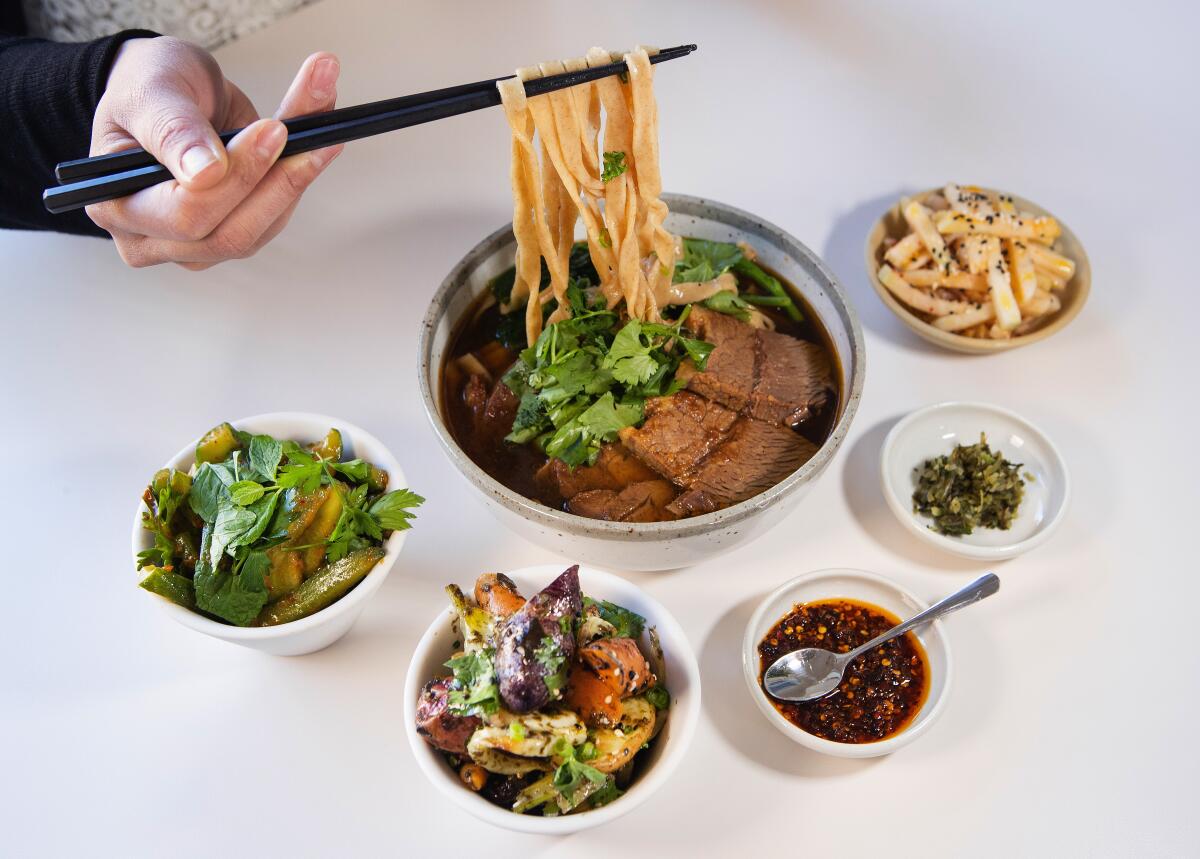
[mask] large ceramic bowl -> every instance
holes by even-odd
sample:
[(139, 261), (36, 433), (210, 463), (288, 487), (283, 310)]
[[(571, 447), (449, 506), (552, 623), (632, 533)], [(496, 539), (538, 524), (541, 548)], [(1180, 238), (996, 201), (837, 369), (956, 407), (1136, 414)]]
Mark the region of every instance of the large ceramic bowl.
[(444, 421), (438, 376), (456, 326), (490, 279), (512, 264), (515, 246), (510, 225), (502, 227), (477, 245), (453, 268), (434, 297), (423, 323), (419, 339), (418, 372), (423, 401), (434, 431), (455, 468), (474, 487), (500, 521), (519, 534), (565, 556), (598, 565), (631, 570), (663, 570), (686, 566), (722, 553), (765, 532), (787, 516), (829, 464), (844, 439), (861, 397), (864, 375), (864, 345), (859, 321), (845, 292), (819, 257), (791, 235), (751, 214), (726, 205), (689, 196), (664, 195), (671, 212), (665, 226), (675, 234), (731, 242), (746, 241), (754, 247), (762, 261), (790, 281), (819, 316), (838, 353), (843, 394), (833, 431), (817, 455), (774, 487), (750, 499), (717, 512), (672, 522), (640, 524), (594, 520), (554, 509), (515, 493), (485, 473), (458, 445)]
[[(440, 792), (468, 813), (496, 826), (528, 833), (563, 835), (602, 825), (635, 809), (665, 785), (684, 759), (700, 718), (701, 680), (696, 656), (680, 625), (661, 604), (633, 584), (612, 574), (584, 566), (579, 569), (581, 589), (585, 595), (610, 601), (644, 616), (648, 628), (655, 628), (662, 646), (662, 663), (651, 657), (652, 668), (670, 692), (671, 701), (666, 723), (639, 765), (639, 772), (620, 798), (598, 809), (555, 817), (517, 814), (492, 803), (467, 788), (442, 755), (419, 736), (415, 726), (416, 705), (425, 682), (448, 673), (444, 665), (460, 645), (449, 610), (442, 613), (425, 632), (414, 650), (404, 686), (404, 720), (407, 737), (420, 769)], [(531, 567), (508, 572), (524, 594), (534, 594), (563, 571), (563, 564)]]
[[(408, 531), (395, 531), (384, 545), (386, 554), (358, 585), (336, 602), (310, 616), (276, 626), (262, 627), (241, 627), (217, 621), (152, 594), (140, 594), (145, 600), (154, 602), (177, 622), (193, 630), (218, 639), (275, 655), (293, 656), (314, 652), (329, 646), (347, 633), (361, 614), (367, 602), (380, 588), (397, 560)], [(249, 432), (269, 434), (281, 439), (317, 441), (333, 426), (340, 430), (347, 455), (374, 463), (389, 473), (388, 491), (407, 486), (397, 460), (381, 442), (361, 428), (337, 418), (302, 412), (280, 412), (230, 421), (235, 428)], [(133, 525), (132, 548), (135, 563), (139, 552), (151, 546), (152, 539), (141, 523), (141, 515), (147, 507), (139, 502)], [(194, 464), (196, 443), (194, 439), (166, 463), (165, 467), (186, 471)]]

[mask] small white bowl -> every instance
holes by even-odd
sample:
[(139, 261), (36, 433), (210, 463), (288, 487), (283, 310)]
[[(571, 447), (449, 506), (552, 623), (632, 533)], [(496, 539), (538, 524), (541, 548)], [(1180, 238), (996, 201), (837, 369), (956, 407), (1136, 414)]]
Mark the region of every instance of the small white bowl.
[[(944, 402), (919, 409), (895, 424), (883, 442), (880, 467), (883, 493), (888, 505), (901, 524), (920, 539), (943, 550), (971, 559), (990, 561), (1015, 557), (1046, 541), (1064, 517), (1070, 494), (1069, 472), (1059, 451), (1042, 431), (1012, 411), (978, 402)], [(971, 534), (960, 537), (947, 536), (932, 530), (932, 518), (913, 512), (912, 495), (916, 487), (915, 470), (929, 458), (950, 453), (956, 445), (978, 443), (980, 432), (986, 433), (988, 444), (1010, 461), (1021, 464), (1021, 475), (1027, 474), (1023, 500), (1009, 530), (978, 528)]]
[(757, 607), (746, 628), (742, 648), (743, 674), (753, 700), (772, 725), (790, 739), (811, 750), (836, 757), (863, 758), (885, 755), (914, 741), (928, 730), (944, 708), (951, 684), (952, 660), (949, 643), (941, 620), (913, 631), (925, 651), (929, 683), (928, 693), (918, 713), (902, 731), (891, 737), (871, 743), (842, 743), (815, 736), (790, 723), (776, 708), (760, 683), (760, 660), (758, 645), (770, 630), (798, 604), (829, 599), (852, 599), (877, 606), (904, 620), (926, 609), (928, 605), (906, 590), (883, 576), (853, 569), (830, 569), (811, 572), (790, 580), (766, 597)]
[[(699, 720), (701, 691), (697, 658), (680, 625), (662, 605), (631, 583), (612, 574), (581, 565), (579, 573), (583, 594), (613, 602), (644, 616), (648, 628), (657, 628), (665, 660), (665, 683), (672, 697), (667, 722), (650, 750), (641, 772), (622, 796), (610, 804), (594, 810), (548, 818), (518, 814), (495, 805), (467, 788), (445, 761), (442, 753), (428, 744), (415, 730), (415, 713), (420, 691), (428, 680), (448, 674), (443, 663), (453, 655), (456, 635), (449, 610), (435, 619), (418, 642), (410, 663), (404, 689), (404, 720), (409, 742), (419, 766), (438, 790), (471, 815), (497, 826), (526, 833), (563, 835), (602, 825), (633, 810), (645, 801), (670, 778), (686, 754)], [(536, 593), (565, 569), (560, 563), (524, 568), (508, 573), (526, 597)], [(472, 580), (458, 582), (468, 591)]]
[[(381, 586), (394, 565), (408, 532), (394, 532), (385, 544), (385, 556), (356, 587), (332, 605), (306, 618), (271, 627), (240, 627), (219, 622), (149, 593), (144, 594), (145, 599), (155, 602), (175, 620), (188, 628), (222, 640), (276, 655), (302, 655), (323, 649), (346, 634), (360, 615), (366, 603)], [(299, 412), (281, 412), (255, 416), (229, 422), (237, 429), (305, 442), (320, 440), (332, 426), (340, 430), (346, 454), (372, 462), (389, 473), (388, 490), (406, 487), (405, 477), (396, 459), (375, 437), (349, 422), (318, 414)], [(139, 502), (133, 525), (132, 544), (135, 567), (137, 554), (152, 545), (151, 534), (142, 527), (141, 516), (147, 506)], [(187, 472), (194, 462), (196, 441), (192, 441), (163, 466)]]

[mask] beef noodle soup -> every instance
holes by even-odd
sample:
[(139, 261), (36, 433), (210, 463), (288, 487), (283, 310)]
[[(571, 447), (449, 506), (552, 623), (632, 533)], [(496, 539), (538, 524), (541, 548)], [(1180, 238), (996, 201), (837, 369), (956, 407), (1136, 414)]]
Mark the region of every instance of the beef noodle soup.
[[(832, 342), (813, 310), (795, 292), (733, 245), (685, 240), (683, 259), (726, 252), (741, 258), (711, 282), (725, 278), (725, 287), (701, 301), (670, 310), (656, 328), (605, 309), (594, 284), (585, 246), (578, 242), (572, 254), (572, 297), (580, 311), (542, 331), (533, 350), (526, 347), (523, 309), (502, 313), (514, 272), (502, 273), (467, 313), (453, 335), (441, 373), (441, 402), (446, 422), (459, 446), (489, 475), (515, 492), (551, 507), (591, 518), (632, 522), (666, 521), (711, 512), (752, 497), (776, 484), (809, 460), (830, 435), (841, 405), (840, 371)], [(636, 339), (628, 329), (631, 321), (639, 328)], [(560, 325), (580, 330), (555, 332)]]
[[(669, 212), (661, 191), (651, 49), (639, 47), (622, 55), (594, 48), (585, 57), (527, 68), (497, 84), (511, 132), (514, 266), (496, 278), (460, 324), (442, 370), (442, 400), (446, 421), (461, 448), (493, 478), (526, 497), (585, 517), (628, 522), (665, 521), (709, 513), (746, 500), (775, 485), (810, 459), (828, 436), (839, 409), (839, 370), (829, 338), (798, 294), (757, 263), (753, 247), (675, 236), (664, 226)], [(532, 78), (621, 62), (626, 72), (530, 98), (523, 84)], [(586, 239), (573, 241), (581, 225)]]

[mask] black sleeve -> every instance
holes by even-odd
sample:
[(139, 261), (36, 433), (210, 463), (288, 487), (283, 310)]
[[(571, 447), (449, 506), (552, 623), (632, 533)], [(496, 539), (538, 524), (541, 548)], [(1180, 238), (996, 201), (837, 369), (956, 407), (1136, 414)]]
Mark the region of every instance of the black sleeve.
[(159, 34), (142, 30), (129, 30), (87, 43), (61, 43), (0, 33), (0, 228), (46, 230), (107, 237), (82, 210), (58, 215), (48, 214), (41, 202), (42, 189), (56, 183), (53, 166), (58, 162), (86, 156), (90, 148), (92, 120), (112, 63), (120, 46), (130, 38), (155, 37)]

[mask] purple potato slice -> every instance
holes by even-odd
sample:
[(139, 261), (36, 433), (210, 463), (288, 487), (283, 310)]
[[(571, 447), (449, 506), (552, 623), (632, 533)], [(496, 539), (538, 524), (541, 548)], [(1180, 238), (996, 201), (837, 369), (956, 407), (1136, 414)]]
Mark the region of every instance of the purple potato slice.
[(416, 711), (415, 718), (417, 731), (431, 745), (443, 751), (465, 755), (468, 741), (477, 728), (482, 724), (478, 716), (461, 716), (450, 713), (447, 708), (451, 682), (449, 677), (429, 681), (422, 690)]
[(536, 710), (562, 694), (566, 674), (575, 651), (575, 631), (576, 621), (582, 609), (582, 598), (578, 577), (578, 564), (569, 568), (506, 620), (498, 632), (495, 661), (501, 699), (510, 711), (520, 714)]

